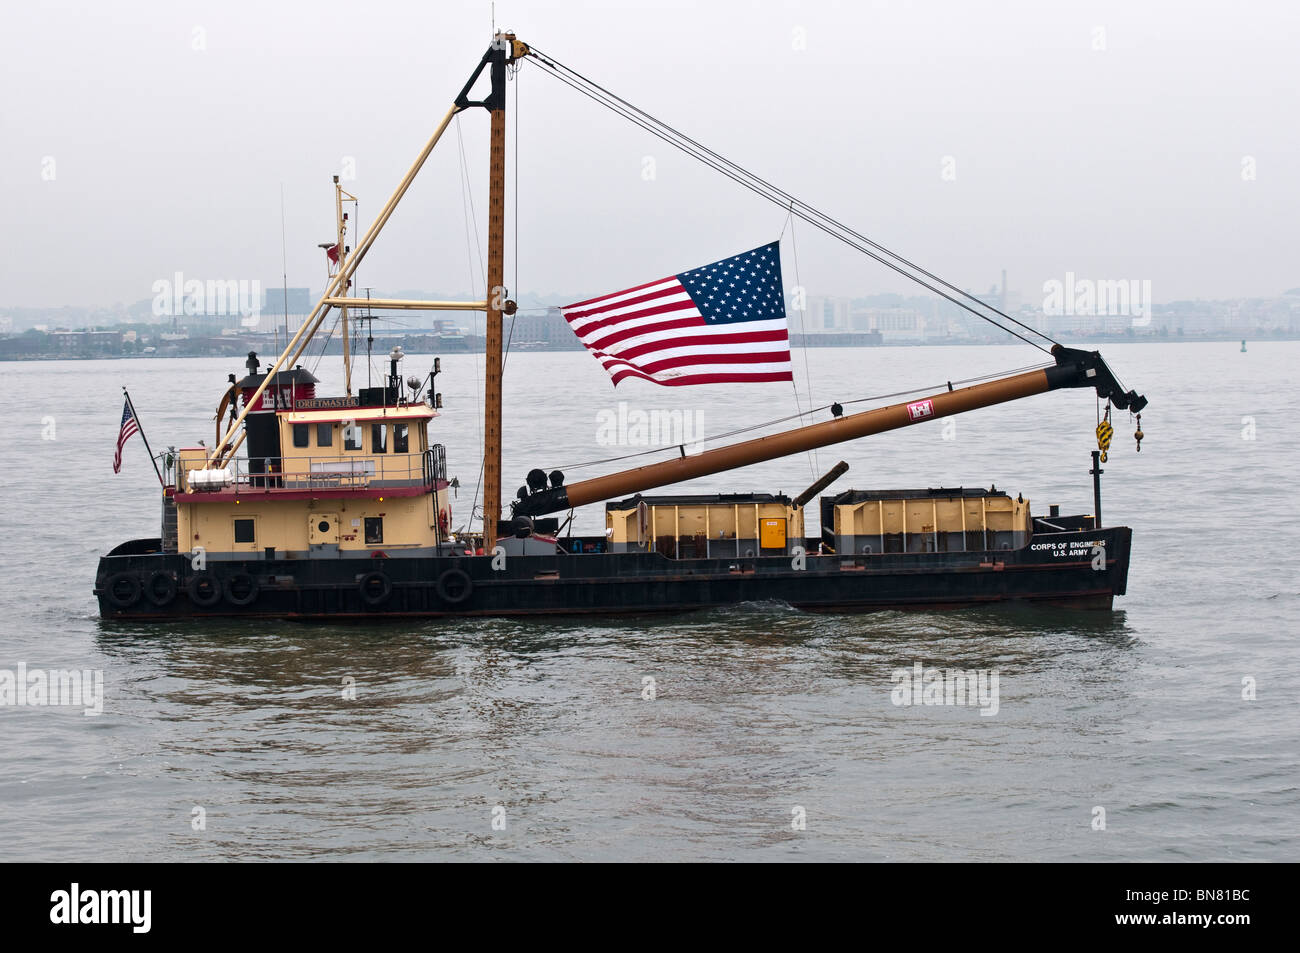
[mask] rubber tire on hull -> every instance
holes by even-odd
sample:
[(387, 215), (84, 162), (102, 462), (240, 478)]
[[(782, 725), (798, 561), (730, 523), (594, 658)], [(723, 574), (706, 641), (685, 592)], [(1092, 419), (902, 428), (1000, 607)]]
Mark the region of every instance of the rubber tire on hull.
[(445, 602), (451, 605), (459, 604), (467, 600), (473, 592), (473, 580), (466, 572), (458, 568), (453, 568), (447, 570), (439, 576), (436, 585), (438, 595)]
[(219, 580), (211, 573), (206, 571), (195, 574), (191, 577), (187, 585), (187, 593), (192, 603), (201, 608), (210, 608), (216, 605), (222, 598), (222, 587)]
[(144, 584), (143, 591), (145, 598), (153, 605), (160, 608), (170, 604), (176, 597), (178, 590), (177, 582), (171, 573), (160, 570), (151, 574)]
[(225, 580), (223, 587), (224, 598), (231, 604), (238, 607), (250, 605), (257, 599), (260, 591), (259, 585), (255, 578), (246, 573), (237, 573)]
[(374, 607), (380, 606), (390, 598), (393, 588), (391, 580), (386, 573), (379, 571), (373, 571), (362, 577), (358, 583), (358, 592), (361, 599), (367, 606)]
[[(105, 585), (105, 593), (109, 602), (119, 609), (125, 609), (133, 606), (141, 599), (142, 589), (139, 577), (135, 573), (125, 572), (118, 572), (109, 577)], [(124, 584), (125, 590), (119, 590)]]

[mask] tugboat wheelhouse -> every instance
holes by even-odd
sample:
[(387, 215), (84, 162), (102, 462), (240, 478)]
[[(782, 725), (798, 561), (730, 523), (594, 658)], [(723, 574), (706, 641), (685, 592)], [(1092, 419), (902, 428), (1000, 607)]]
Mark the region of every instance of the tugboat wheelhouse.
[[(248, 456), (219, 469), (210, 468), (208, 447), (185, 447), (176, 454), (174, 481), (167, 489), (175, 514), (175, 536), (162, 541), (167, 552), (202, 550), (207, 561), (325, 558), (364, 555), (380, 558), (431, 556), (448, 534), (452, 516), (443, 446), (429, 443), (428, 424), (439, 415), (427, 402), (407, 400), (399, 378), (387, 388), (364, 389), (359, 399), (317, 399), (315, 376), (298, 368), (282, 374), (255, 402), (252, 397), (265, 375), (252, 374), (237, 383), (240, 402), (250, 410), (245, 419)], [(334, 409), (313, 409), (334, 404)]]

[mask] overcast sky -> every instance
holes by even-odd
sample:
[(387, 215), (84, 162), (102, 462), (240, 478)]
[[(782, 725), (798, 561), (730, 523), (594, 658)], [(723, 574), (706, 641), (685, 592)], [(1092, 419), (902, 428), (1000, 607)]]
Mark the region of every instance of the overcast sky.
[[(1300, 6), (1292, 3), (1086, 2), (725, 2), (565, 3), (498, 1), (495, 22), (659, 117), (953, 282), (984, 292), (1008, 269), (1011, 287), (1035, 302), (1052, 278), (1150, 279), (1154, 300), (1274, 295), (1300, 284), (1296, 235), (1300, 212)], [(5, 185), (0, 235), (0, 306), (108, 305), (151, 297), (154, 281), (169, 277), (281, 281), (281, 186), (285, 197), (289, 285), (322, 288), (325, 258), (316, 245), (333, 237), (332, 175), (351, 157), (362, 224), (377, 212), (491, 41), (489, 2), (142, 2), (60, 4), (8, 3), (0, 39), (0, 174)], [(589, 295), (658, 278), (774, 240), (785, 214), (596, 106), (526, 63), (518, 77), (518, 287), (516, 293)], [(467, 245), (458, 142), (454, 125), (359, 273), (361, 286), (469, 293), (482, 274)], [(799, 279), (814, 295), (913, 290), (877, 264), (797, 225)], [(477, 109), (460, 117), (481, 238), (485, 237), (487, 113)], [(789, 231), (783, 246), (787, 287), (796, 281)]]

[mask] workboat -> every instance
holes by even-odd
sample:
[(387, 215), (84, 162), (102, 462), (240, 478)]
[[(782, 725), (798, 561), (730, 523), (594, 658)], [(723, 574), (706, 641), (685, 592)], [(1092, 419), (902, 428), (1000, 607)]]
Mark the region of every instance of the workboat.
[[(1101, 520), (1100, 475), (1112, 433), (1111, 408), (1137, 413), (1139, 448), (1144, 397), (1124, 388), (1098, 352), (1067, 348), (746, 171), (508, 33), (498, 33), (460, 93), (354, 251), (343, 206), (355, 199), (334, 179), (338, 242), (327, 252), (335, 267), (324, 295), (276, 359), (266, 365), (250, 352), (242, 379), (233, 374), (218, 409), (214, 445), (169, 449), (155, 458), (161, 505), (160, 535), (123, 542), (100, 559), (94, 590), (103, 618), (129, 620), (231, 616), (334, 619), (662, 612), (771, 600), (810, 612), (955, 607), (1019, 601), (1104, 610), (1126, 591), (1132, 531)], [(812, 225), (1047, 353), (1043, 366), (946, 388), (852, 414), (836, 402), (820, 420), (698, 452), (673, 447), (663, 460), (572, 483), (558, 470), (532, 469), (503, 519), (501, 457), (503, 326), (518, 309), (505, 290), (506, 82), (528, 62)], [(799, 493), (644, 494), (686, 481), (1068, 387), (1088, 389), (1106, 406), (1092, 460), (1093, 513), (1032, 515), (1029, 499), (990, 486), (827, 491), (848, 469), (842, 463)], [(487, 292), (481, 301), (434, 301), (351, 297), (352, 276), (455, 116), (479, 108), (490, 116)], [(437, 442), (440, 360), (428, 374), (402, 377), (403, 349), (393, 348), (378, 386), (353, 387), (347, 320), (363, 310), (482, 311), (487, 331), (481, 512), (456, 514), (443, 445)], [(617, 382), (628, 374), (662, 384), (696, 384), (672, 361), (637, 365), (633, 351), (588, 340), (596, 306), (584, 301), (563, 315)], [(332, 312), (343, 329), (344, 393), (323, 395), (301, 358)], [(576, 508), (604, 504), (605, 533), (591, 536), (569, 532)], [(680, 300), (711, 273), (707, 268), (680, 274)], [(139, 423), (128, 395), (118, 447)], [(783, 380), (767, 353), (750, 372)], [(784, 324), (784, 296), (763, 319)], [(788, 340), (768, 329), (764, 341)]]

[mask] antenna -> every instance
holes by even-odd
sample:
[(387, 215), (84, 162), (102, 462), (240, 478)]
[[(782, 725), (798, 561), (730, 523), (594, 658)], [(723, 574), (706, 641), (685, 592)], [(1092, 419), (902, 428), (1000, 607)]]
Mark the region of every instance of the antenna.
[[(372, 369), (373, 325), (374, 316), (367, 305), (366, 316), (357, 319), (368, 321), (367, 328), (367, 387), (371, 389), (372, 385), (371, 375)], [(364, 289), (365, 291), (367, 300), (370, 300), (372, 288), (368, 287)]]
[(280, 183), (282, 223), (282, 253), (284, 317), (287, 342), (289, 339), (289, 330), (287, 284), (287, 250), (285, 216), (285, 204), (283, 183)]

